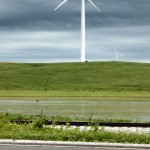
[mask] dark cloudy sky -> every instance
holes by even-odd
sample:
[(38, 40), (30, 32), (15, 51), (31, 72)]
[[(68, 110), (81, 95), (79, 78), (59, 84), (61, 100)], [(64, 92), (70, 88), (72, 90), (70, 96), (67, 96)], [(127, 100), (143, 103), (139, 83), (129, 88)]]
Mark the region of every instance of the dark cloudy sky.
[[(80, 61), (80, 14), (81, 0), (68, 0), (68, 2), (55, 12), (54, 8), (60, 4), (64, 0), (0, 0), (0, 62), (57, 62)], [(121, 55), (119, 59), (122, 61), (145, 62), (150, 62), (150, 0), (93, 0), (94, 3), (103, 11), (100, 13), (92, 7), (88, 1), (86, 0), (86, 60), (91, 61), (111, 61), (116, 60), (115, 55), (115, 47)]]

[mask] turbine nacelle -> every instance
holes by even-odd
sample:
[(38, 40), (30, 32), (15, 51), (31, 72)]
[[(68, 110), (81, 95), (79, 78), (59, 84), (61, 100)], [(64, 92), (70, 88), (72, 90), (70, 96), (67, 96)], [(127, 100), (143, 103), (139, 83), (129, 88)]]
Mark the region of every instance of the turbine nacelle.
[[(97, 11), (100, 12), (102, 11), (96, 6), (92, 0), (88, 0), (94, 8), (96, 8)], [(57, 6), (54, 10), (55, 11), (60, 8), (63, 4), (64, 4), (69, 0), (64, 0), (61, 4)], [(86, 0), (84, 0), (84, 1), (85, 1)]]

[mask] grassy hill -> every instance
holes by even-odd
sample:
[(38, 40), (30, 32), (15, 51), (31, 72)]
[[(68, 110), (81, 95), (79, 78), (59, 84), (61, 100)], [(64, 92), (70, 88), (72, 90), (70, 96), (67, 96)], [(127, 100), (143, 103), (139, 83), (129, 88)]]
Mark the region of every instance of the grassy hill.
[(77, 92), (93, 92), (112, 91), (116, 92), (125, 91), (133, 91), (150, 92), (150, 64), (135, 63), (119, 62), (92, 62), (90, 63), (62, 63), (40, 64), (30, 64), (8, 63), (0, 63), (0, 90), (2, 91), (6, 90), (25, 91), (23, 90), (30, 91), (54, 91)]

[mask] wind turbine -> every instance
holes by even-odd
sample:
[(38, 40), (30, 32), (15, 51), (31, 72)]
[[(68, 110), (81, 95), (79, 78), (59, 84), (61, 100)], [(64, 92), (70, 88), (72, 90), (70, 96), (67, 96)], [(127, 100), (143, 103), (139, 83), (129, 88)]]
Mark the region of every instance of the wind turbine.
[(116, 48), (115, 49), (115, 56), (117, 61), (119, 61), (119, 57), (123, 55), (121, 55), (119, 54)]
[[(85, 62), (85, 44), (86, 46), (85, 41), (85, 0), (81, 0), (81, 62)], [(95, 7), (98, 12), (101, 12), (99, 8), (94, 4), (92, 0), (88, 0), (89, 2), (89, 4), (90, 2), (92, 6)], [(53, 10), (55, 10), (55, 11), (59, 8), (65, 3), (69, 0), (65, 0)]]

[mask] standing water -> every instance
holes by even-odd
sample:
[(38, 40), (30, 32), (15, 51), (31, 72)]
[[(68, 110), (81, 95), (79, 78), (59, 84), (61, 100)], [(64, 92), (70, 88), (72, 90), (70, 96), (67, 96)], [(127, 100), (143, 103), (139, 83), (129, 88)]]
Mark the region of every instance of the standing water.
[(0, 100), (0, 112), (18, 113), (21, 114), (38, 114), (42, 111), (44, 115), (50, 116), (54, 115), (58, 115), (72, 117), (83, 117), (87, 118), (92, 116), (92, 118), (103, 119), (126, 119), (130, 120), (131, 119), (135, 121), (150, 121), (150, 100), (143, 100), (141, 101), (133, 99), (125, 101), (125, 100), (120, 101), (118, 100), (111, 100), (107, 99), (103, 100), (102, 98), (99, 100), (94, 99), (94, 100), (91, 98), (86, 100), (84, 97), (83, 101), (81, 98), (74, 98), (70, 100), (68, 99), (70, 98), (63, 99), (65, 98), (58, 98), (60, 99), (53, 98), (55, 99), (45, 100)]

